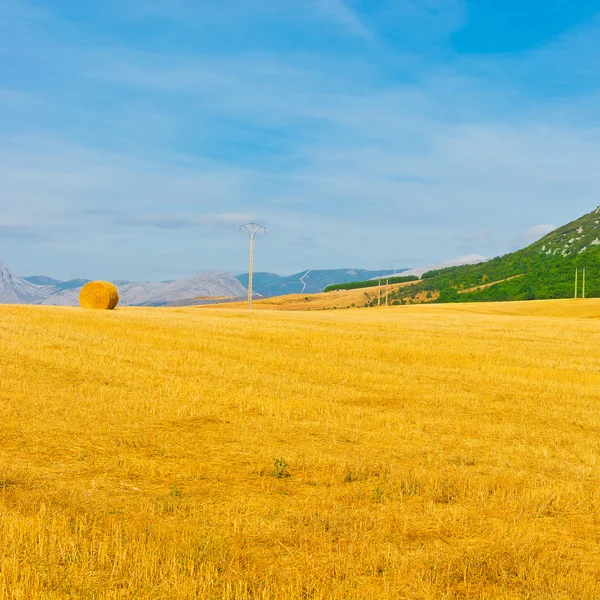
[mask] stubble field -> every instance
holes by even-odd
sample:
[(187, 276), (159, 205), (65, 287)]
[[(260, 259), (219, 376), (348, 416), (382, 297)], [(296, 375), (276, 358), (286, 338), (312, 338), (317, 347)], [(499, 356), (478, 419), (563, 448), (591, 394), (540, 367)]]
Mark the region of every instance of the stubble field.
[(123, 309), (111, 312), (45, 307), (0, 306), (0, 598), (277, 599), (339, 599), (570, 598), (586, 600), (600, 598), (600, 343), (600, 300), (490, 305), (421, 306), (301, 313), (196, 309)]

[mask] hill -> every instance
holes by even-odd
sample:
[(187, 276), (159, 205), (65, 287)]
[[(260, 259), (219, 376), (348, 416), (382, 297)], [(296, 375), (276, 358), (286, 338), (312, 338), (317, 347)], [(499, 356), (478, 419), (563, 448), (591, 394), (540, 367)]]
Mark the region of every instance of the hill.
[[(344, 290), (349, 290), (373, 287), (375, 280), (369, 280), (365, 281), (360, 281), (349, 283), (334, 284), (326, 287), (323, 291), (326, 292), (330, 292)], [(377, 285), (382, 284), (386, 286), (401, 283), (414, 282), (419, 280), (419, 277), (412, 275), (406, 276), (398, 276), (379, 278)]]
[(424, 292), (439, 293), (438, 302), (465, 302), (573, 298), (575, 270), (580, 269), (578, 294), (582, 293), (581, 270), (586, 267), (586, 297), (600, 297), (600, 208), (591, 212), (555, 230), (536, 242), (518, 251), (477, 264), (453, 267), (429, 271), (422, 276), (423, 281), (398, 291), (393, 296), (392, 301), (398, 303), (410, 303), (415, 294)]
[[(389, 270), (376, 271), (359, 269), (336, 269), (332, 270), (307, 270), (288, 276), (281, 276), (273, 273), (257, 272), (253, 273), (253, 292), (265, 297), (279, 296), (289, 294), (315, 293), (322, 292), (328, 285), (348, 283), (365, 280), (390, 274)], [(236, 276), (242, 285), (247, 288), (248, 282), (248, 273)], [(402, 273), (407, 269), (400, 269), (396, 273)]]
[[(385, 303), (386, 288), (385, 283), (379, 288), (377, 283), (370, 281), (371, 287), (366, 287), (336, 290), (311, 294), (285, 294), (280, 296), (257, 299), (253, 302), (253, 309), (262, 310), (291, 311), (309, 311), (335, 309), (345, 309), (372, 306)], [(207, 308), (242, 308), (246, 306), (245, 300), (231, 303), (219, 303), (197, 302), (197, 305)], [(390, 296), (401, 288), (413, 284), (409, 282), (390, 284), (388, 290)], [(417, 300), (424, 301), (426, 295), (420, 295)]]

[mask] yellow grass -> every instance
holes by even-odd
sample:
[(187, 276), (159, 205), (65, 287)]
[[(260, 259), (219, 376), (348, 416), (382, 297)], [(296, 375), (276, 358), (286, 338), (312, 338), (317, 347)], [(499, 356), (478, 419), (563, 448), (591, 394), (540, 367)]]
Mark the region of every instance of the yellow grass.
[(0, 598), (301, 599), (600, 598), (600, 320), (600, 301), (402, 307), (305, 313), (185, 309), (123, 309), (107, 312), (47, 307), (0, 307)]
[(235, 298), (235, 296), (199, 296), (194, 299), (195, 300), (215, 300), (213, 301), (222, 300), (226, 300)]

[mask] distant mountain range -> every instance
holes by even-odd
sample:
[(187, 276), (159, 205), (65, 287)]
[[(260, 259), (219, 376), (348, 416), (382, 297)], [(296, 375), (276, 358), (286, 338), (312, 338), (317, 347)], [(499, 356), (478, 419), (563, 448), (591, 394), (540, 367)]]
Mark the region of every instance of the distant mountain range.
[[(329, 285), (361, 281), (389, 274), (390, 269), (379, 271), (356, 269), (336, 269), (332, 270), (307, 270), (288, 276), (281, 276), (273, 273), (257, 272), (253, 273), (253, 292), (265, 297), (270, 297), (289, 294), (304, 293), (316, 293), (321, 292)], [(248, 273), (236, 276), (244, 287), (248, 287)], [(407, 269), (398, 269), (396, 274), (403, 273)]]
[[(121, 299), (119, 305), (158, 306), (192, 303), (196, 298), (204, 296), (215, 297), (244, 297), (248, 292), (232, 274), (222, 271), (210, 271), (188, 278), (159, 283), (151, 282), (133, 282), (118, 280), (113, 282), (118, 286)], [(77, 305), (80, 288), (89, 280), (78, 279), (62, 281), (43, 276), (36, 276), (24, 278), (11, 271), (0, 261), (0, 303), (37, 304), (71, 306)]]
[(29, 277), (24, 277), (25, 280), (37, 286), (50, 286), (58, 291), (79, 288), (91, 281), (86, 279), (73, 279), (66, 281), (62, 281), (43, 276), (33, 276)]
[[(210, 271), (188, 278), (162, 282), (134, 282), (123, 280), (112, 281), (119, 289), (121, 306), (159, 306), (196, 303), (201, 297), (225, 297), (238, 298), (247, 296), (248, 273), (236, 277), (225, 271)], [(42, 304), (49, 305), (77, 306), (80, 288), (90, 280), (83, 279), (59, 280), (42, 275), (22, 277), (11, 271), (0, 260), (0, 303)], [(289, 276), (281, 276), (271, 273), (254, 272), (253, 283), (253, 291), (255, 295), (266, 297), (296, 293), (319, 293), (329, 284), (354, 282), (389, 273), (389, 270), (377, 271), (354, 269), (336, 269), (334, 270), (308, 270)]]

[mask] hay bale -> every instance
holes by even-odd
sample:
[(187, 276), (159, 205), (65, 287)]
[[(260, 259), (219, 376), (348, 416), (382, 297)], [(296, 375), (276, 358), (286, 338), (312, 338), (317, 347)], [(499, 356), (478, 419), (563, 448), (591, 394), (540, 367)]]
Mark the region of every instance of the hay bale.
[(111, 283), (103, 281), (93, 281), (84, 285), (79, 294), (79, 300), (81, 307), (86, 308), (110, 310), (114, 309), (117, 305), (119, 301), (119, 294), (117, 288)]

